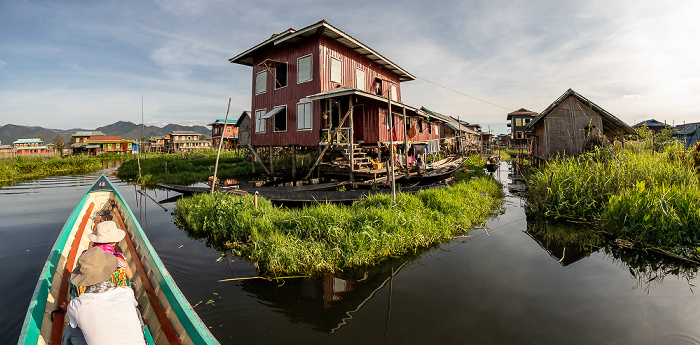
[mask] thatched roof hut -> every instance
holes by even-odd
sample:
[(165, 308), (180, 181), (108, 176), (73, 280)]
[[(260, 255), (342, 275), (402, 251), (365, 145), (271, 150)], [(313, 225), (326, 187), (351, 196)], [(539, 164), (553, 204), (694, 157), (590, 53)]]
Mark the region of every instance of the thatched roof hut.
[(602, 139), (604, 137), (609, 140), (627, 134), (635, 134), (634, 130), (627, 124), (594, 103), (573, 90), (569, 89), (546, 109), (526, 125), (525, 131), (530, 133), (532, 154), (535, 158), (548, 159), (558, 155), (577, 155), (583, 152), (586, 145), (593, 141)]

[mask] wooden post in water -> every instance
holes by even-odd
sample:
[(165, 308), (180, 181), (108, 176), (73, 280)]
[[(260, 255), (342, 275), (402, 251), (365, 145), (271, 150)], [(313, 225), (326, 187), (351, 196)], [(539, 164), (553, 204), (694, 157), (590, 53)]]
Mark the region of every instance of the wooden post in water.
[(269, 150), (270, 170), (269, 168), (270, 174), (274, 174), (273, 159), (273, 147), (274, 146), (270, 145)]
[[(255, 163), (256, 159), (256, 155), (255, 154), (251, 154), (251, 162), (252, 168), (251, 166), (251, 171), (254, 175), (256, 172)], [(251, 147), (250, 146), (251, 151), (251, 153), (254, 149)]]
[(396, 200), (395, 172), (395, 159), (394, 146), (393, 148), (394, 143), (393, 134), (395, 130), (394, 127), (394, 121), (393, 114), (391, 110), (392, 105), (391, 96), (391, 88), (387, 91), (388, 107), (388, 115), (390, 119), (390, 129), (389, 133), (390, 137), (390, 148), (391, 176), (392, 196), (392, 200), (395, 204)]
[[(217, 183), (216, 184), (217, 179), (218, 163), (219, 162), (220, 152), (222, 148), (223, 142), (223, 137), (224, 133), (223, 133), (222, 132), (219, 142), (216, 159), (215, 162), (215, 167), (212, 181), (211, 186), (211, 190), (210, 195), (213, 195), (214, 190)], [(224, 123), (224, 131), (225, 133), (225, 130), (229, 114), (230, 108), (231, 98), (229, 98), (228, 106), (226, 115)]]
[(348, 103), (349, 107), (349, 126), (350, 128), (347, 140), (348, 140), (350, 147), (349, 158), (350, 156), (350, 173), (349, 175), (351, 183), (354, 183), (354, 118), (353, 120), (354, 115), (352, 97), (350, 94)]
[(292, 146), (292, 175), (293, 185), (296, 185), (297, 180), (296, 175), (296, 146)]

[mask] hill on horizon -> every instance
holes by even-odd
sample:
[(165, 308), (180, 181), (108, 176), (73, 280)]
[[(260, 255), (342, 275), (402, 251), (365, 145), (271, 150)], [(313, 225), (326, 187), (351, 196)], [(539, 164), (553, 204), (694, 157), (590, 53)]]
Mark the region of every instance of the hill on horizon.
[(204, 126), (187, 126), (175, 124), (169, 124), (163, 127), (153, 126), (144, 126), (130, 122), (119, 121), (112, 124), (92, 129), (75, 128), (66, 130), (58, 129), (50, 129), (34, 126), (25, 126), (10, 124), (0, 127), (0, 142), (4, 145), (10, 145), (15, 141), (19, 139), (25, 139), (43, 136), (46, 143), (51, 143), (57, 135), (62, 135), (65, 143), (69, 143), (71, 135), (77, 131), (100, 131), (107, 135), (116, 135), (129, 140), (137, 140), (142, 137), (163, 136), (175, 131), (193, 131), (206, 137), (210, 137), (211, 133), (210, 129)]

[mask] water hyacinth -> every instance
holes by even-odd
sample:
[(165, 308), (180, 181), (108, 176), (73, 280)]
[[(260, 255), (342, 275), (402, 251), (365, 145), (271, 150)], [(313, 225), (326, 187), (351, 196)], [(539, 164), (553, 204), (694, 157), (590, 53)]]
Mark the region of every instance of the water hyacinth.
[(629, 150), (615, 150), (608, 148), (600, 148), (578, 157), (561, 159), (549, 162), (528, 177), (527, 210), (531, 216), (555, 219), (594, 222), (597, 230), (602, 230), (617, 238), (629, 241), (637, 246), (654, 248), (691, 258), (700, 258), (700, 183), (693, 167), (672, 152), (657, 153), (636, 148)]
[(499, 184), (491, 178), (480, 178), (439, 189), (424, 190), (415, 194), (398, 194), (396, 205), (392, 202), (391, 195), (377, 194), (349, 205), (322, 203), (302, 208), (289, 209), (276, 207), (261, 197), (257, 211), (252, 204), (252, 197), (242, 197), (224, 194), (207, 195), (203, 194), (179, 200), (176, 209), (177, 216), (176, 223), (215, 242), (224, 243), (237, 255), (254, 261), (264, 273), (275, 276), (297, 274), (312, 275), (374, 265), (389, 258), (413, 252), (450, 239), (484, 222), (487, 216), (500, 205), (503, 193)]

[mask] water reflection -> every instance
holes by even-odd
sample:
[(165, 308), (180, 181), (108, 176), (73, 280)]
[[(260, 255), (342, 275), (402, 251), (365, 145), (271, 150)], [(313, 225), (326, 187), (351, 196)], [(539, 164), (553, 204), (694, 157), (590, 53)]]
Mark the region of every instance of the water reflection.
[(530, 219), (527, 223), (527, 229), (525, 232), (534, 240), (554, 259), (558, 261), (562, 266), (568, 266), (584, 258), (589, 256), (600, 248), (605, 242), (603, 237), (595, 231), (593, 231), (587, 226), (576, 224), (551, 222)]

